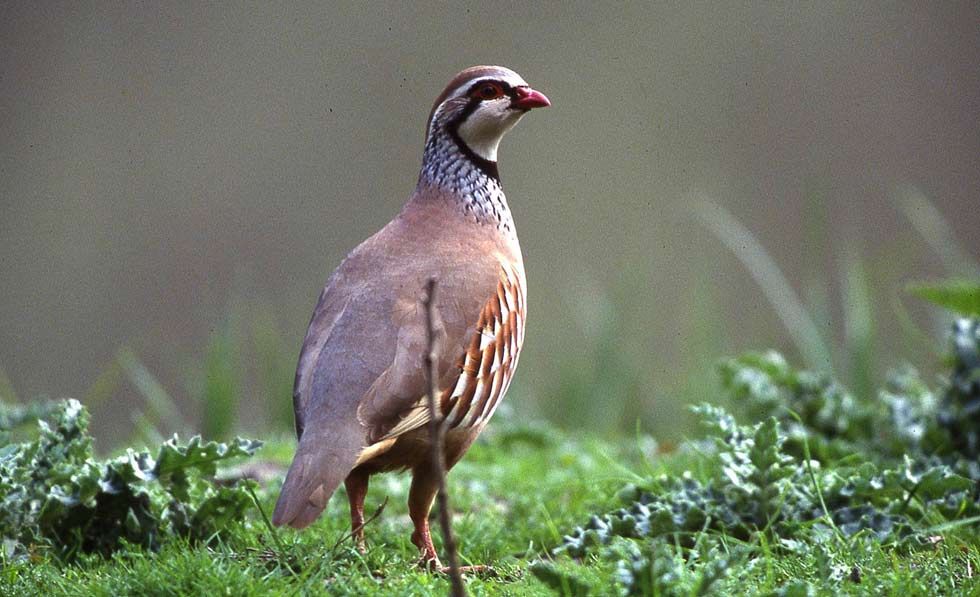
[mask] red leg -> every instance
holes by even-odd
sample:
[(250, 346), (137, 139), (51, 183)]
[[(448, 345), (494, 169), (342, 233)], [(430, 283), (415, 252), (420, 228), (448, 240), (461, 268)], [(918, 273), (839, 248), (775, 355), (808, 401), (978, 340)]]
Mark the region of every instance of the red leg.
[[(428, 518), (433, 502), (438, 490), (438, 481), (435, 475), (430, 473), (429, 468), (423, 466), (413, 470), (413, 479), (409, 494), (409, 513), (414, 526), (412, 541), (420, 551), (420, 563), (424, 567), (444, 574), (448, 573), (448, 567), (443, 566), (433, 545)], [(487, 573), (492, 571), (488, 566), (482, 565), (474, 566), (460, 566), (461, 571), (465, 573)]]
[(423, 566), (440, 570), (442, 566), (433, 544), (430, 531), (428, 518), (430, 510), (438, 489), (438, 483), (434, 475), (430, 474), (428, 468), (423, 466), (414, 470), (408, 503), (410, 517), (414, 526), (414, 531), (411, 538), (413, 543), (420, 551)]
[(352, 535), (355, 541), (357, 548), (361, 553), (365, 553), (364, 528), (364, 504), (368, 488), (369, 473), (356, 469), (345, 479), (345, 486), (348, 496), (350, 507)]

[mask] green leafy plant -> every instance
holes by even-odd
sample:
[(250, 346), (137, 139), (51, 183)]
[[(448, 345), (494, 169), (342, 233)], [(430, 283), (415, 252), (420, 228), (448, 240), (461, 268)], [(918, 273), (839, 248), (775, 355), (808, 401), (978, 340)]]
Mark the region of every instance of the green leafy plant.
[(15, 403), (11, 404), (0, 401), (0, 445), (7, 445), (11, 440), (12, 434), (17, 430), (25, 427), (29, 424), (49, 415), (59, 407), (58, 403), (53, 401), (37, 401), (24, 405)]
[[(691, 566), (707, 548), (727, 538), (747, 547), (749, 556), (765, 549), (789, 554), (873, 544), (913, 550), (928, 543), (937, 524), (976, 524), (980, 509), (980, 475), (977, 464), (980, 423), (980, 321), (960, 319), (953, 328), (953, 373), (944, 387), (934, 394), (910, 369), (897, 373), (877, 401), (859, 400), (827, 375), (795, 370), (777, 353), (750, 354), (721, 363), (722, 382), (732, 402), (755, 424), (741, 424), (724, 408), (706, 404), (694, 408), (710, 432), (707, 439), (686, 442), (680, 450), (696, 455), (699, 473), (665, 474), (626, 486), (619, 494), (623, 507), (596, 516), (564, 537), (554, 556), (568, 556), (582, 562), (594, 558), (614, 561), (622, 594), (704, 594), (723, 574), (729, 558), (714, 555), (711, 566)], [(576, 586), (564, 578), (575, 572), (552, 565), (531, 570), (551, 586)]]
[(716, 594), (718, 581), (726, 576), (732, 564), (741, 554), (726, 553), (716, 541), (707, 542), (699, 549), (686, 552), (669, 543), (655, 542), (640, 546), (633, 542), (619, 541), (607, 551), (604, 557), (617, 560), (615, 577), (620, 587), (620, 594), (627, 596), (661, 595), (665, 597), (698, 596)]
[(953, 446), (956, 451), (972, 458), (973, 470), (977, 468), (976, 460), (980, 455), (980, 320), (959, 319), (954, 325), (953, 340), (953, 372), (943, 398), (939, 415), (939, 423), (949, 432)]
[(155, 453), (129, 450), (123, 455), (105, 461), (94, 458), (92, 437), (88, 434), (89, 415), (77, 400), (62, 401), (49, 420), (39, 420), (39, 435), (35, 440), (7, 445), (0, 450), (0, 528), (6, 557), (22, 557), (37, 549), (49, 549), (68, 560), (81, 552), (109, 553), (128, 543), (155, 549), (162, 535), (174, 534), (202, 541), (232, 525), (252, 504), (243, 484), (219, 487), (206, 479), (215, 474), (218, 463), (252, 455), (262, 443), (240, 438), (229, 444), (203, 442), (199, 436), (182, 445), (176, 437), (163, 443)]

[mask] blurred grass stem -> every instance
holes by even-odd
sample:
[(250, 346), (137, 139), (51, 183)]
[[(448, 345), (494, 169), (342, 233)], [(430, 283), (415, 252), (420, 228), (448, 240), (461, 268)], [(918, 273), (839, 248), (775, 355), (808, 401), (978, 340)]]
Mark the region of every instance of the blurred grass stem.
[(773, 259), (751, 232), (736, 219), (734, 215), (716, 202), (707, 198), (702, 198), (695, 202), (694, 210), (697, 217), (740, 261), (763, 291), (805, 362), (811, 368), (823, 370), (832, 369), (830, 353), (817, 327), (794, 290)]

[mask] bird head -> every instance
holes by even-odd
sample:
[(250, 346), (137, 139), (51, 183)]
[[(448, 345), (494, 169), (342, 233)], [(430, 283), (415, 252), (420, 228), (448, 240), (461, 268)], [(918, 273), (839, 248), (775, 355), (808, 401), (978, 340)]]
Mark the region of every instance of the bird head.
[(550, 102), (545, 95), (531, 88), (520, 75), (509, 69), (497, 66), (475, 66), (462, 71), (453, 78), (436, 100), (429, 117), (427, 132), (427, 142), (434, 142), (439, 137), (447, 136), (476, 163), (496, 164), (497, 150), (502, 137), (531, 109), (550, 106)]

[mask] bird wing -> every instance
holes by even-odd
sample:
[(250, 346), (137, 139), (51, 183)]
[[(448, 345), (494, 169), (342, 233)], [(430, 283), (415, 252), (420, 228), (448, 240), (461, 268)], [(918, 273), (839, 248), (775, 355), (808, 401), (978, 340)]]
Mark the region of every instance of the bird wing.
[[(417, 297), (405, 296), (394, 307), (394, 317), (397, 327), (397, 334), (393, 344), (395, 348), (391, 363), (363, 395), (358, 410), (358, 417), (369, 431), (369, 449), (375, 444), (389, 440), (425, 425), (429, 418), (427, 397), (429, 393), (428, 373), (425, 363), (425, 355), (429, 349), (427, 313)], [(437, 286), (433, 326), (435, 345), (436, 387), (441, 388), (452, 387), (459, 376), (468, 344), (477, 331), (483, 299), (490, 294), (484, 281), (469, 279), (458, 270), (443, 275)], [(462, 296), (478, 292), (474, 298)]]
[[(475, 324), (469, 327), (474, 332), (461, 338), (464, 343), (444, 356), (454, 358), (455, 365), (439, 386), (441, 390), (437, 401), (451, 427), (479, 425), (489, 419), (506, 390), (516, 365), (523, 338), (524, 306), (525, 299), (522, 276), (519, 269), (502, 267), (496, 291), (484, 305)], [(394, 403), (397, 419), (393, 426), (388, 420), (375, 423), (375, 439), (359, 456), (358, 463), (366, 462), (392, 445), (397, 437), (422, 427), (432, 419), (428, 399), (429, 386), (425, 386), (421, 398), (417, 398), (407, 407), (402, 403)], [(360, 416), (377, 399), (374, 394), (380, 391), (377, 387), (384, 379), (383, 375), (368, 392), (359, 409)]]
[(293, 395), (295, 426), (298, 440), (303, 435), (305, 416), (310, 395), (309, 387), (314, 367), (320, 352), (330, 339), (332, 331), (350, 303), (351, 297), (349, 293), (333, 291), (339, 271), (331, 276), (318, 298), (301, 350), (294, 382)]
[(358, 462), (358, 456), (398, 422), (426, 393), (426, 375), (423, 360), (427, 345), (425, 314), (420, 302), (428, 278), (435, 276), (439, 281), (436, 306), (438, 343), (437, 364), (440, 388), (457, 376), (466, 341), (473, 335), (485, 298), (493, 294), (500, 262), (486, 251), (462, 250), (457, 240), (437, 241), (445, 218), (426, 216), (426, 228), (416, 225), (408, 236), (406, 224), (398, 218), (354, 250), (331, 277), (318, 302), (301, 353), (293, 394), (299, 443), (273, 515), (273, 522), (301, 528), (316, 520), (330, 496)]

